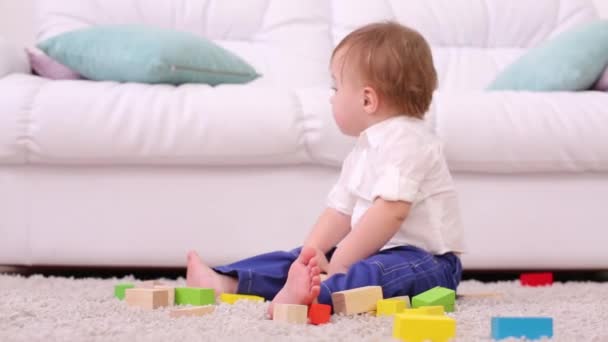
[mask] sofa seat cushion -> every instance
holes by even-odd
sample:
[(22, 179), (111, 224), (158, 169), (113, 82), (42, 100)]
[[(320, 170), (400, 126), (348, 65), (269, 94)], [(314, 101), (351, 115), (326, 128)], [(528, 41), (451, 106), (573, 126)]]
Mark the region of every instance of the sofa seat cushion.
[(607, 94), (599, 92), (557, 92), (545, 93), (523, 92), (437, 92), (433, 110), (436, 132), (444, 141), (450, 166), (454, 170), (463, 171), (505, 173), (556, 172), (581, 172), (608, 171), (608, 116), (606, 112)]
[[(12, 75), (0, 80), (0, 92), (13, 94), (0, 100), (0, 163), (138, 165), (278, 165), (310, 163), (339, 167), (356, 140), (342, 134), (334, 123), (329, 102), (330, 90), (324, 87), (301, 88), (293, 90), (245, 85), (226, 85), (215, 87), (200, 85), (171, 86), (82, 81), (52, 81), (29, 75)], [(569, 93), (565, 92), (541, 93), (525, 92), (447, 92), (437, 91), (426, 122), (444, 142), (448, 163), (453, 171), (497, 173), (572, 172), (608, 172), (608, 139), (605, 133), (608, 126), (605, 104), (608, 100), (608, 94), (600, 92)]]
[(306, 124), (301, 115), (299, 102), (293, 93), (283, 88), (269, 88), (244, 85), (224, 85), (216, 87), (192, 84), (176, 87), (167, 85), (121, 84), (112, 82), (74, 81), (53, 81), (29, 75), (13, 75), (0, 80), (0, 92), (13, 94), (0, 100), (0, 130), (6, 134), (0, 134), (0, 162), (11, 160), (50, 164), (98, 164), (219, 165), (293, 164), (309, 162), (305, 140)]

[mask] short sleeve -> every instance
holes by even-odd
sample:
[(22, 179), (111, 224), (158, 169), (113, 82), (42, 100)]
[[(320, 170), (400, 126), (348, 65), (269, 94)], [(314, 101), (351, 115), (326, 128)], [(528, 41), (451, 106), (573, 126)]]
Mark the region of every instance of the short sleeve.
[(416, 199), (422, 183), (429, 172), (435, 165), (439, 151), (437, 145), (433, 144), (429, 144), (420, 146), (414, 138), (413, 140), (398, 145), (385, 152), (384, 157), (379, 160), (378, 171), (378, 177), (372, 189), (372, 196), (374, 199), (379, 197), (388, 201), (403, 201), (413, 203)]
[(356, 202), (356, 197), (347, 189), (348, 180), (352, 172), (351, 167), (351, 154), (344, 160), (340, 176), (337, 182), (333, 187), (330, 192), (327, 199), (327, 206), (347, 215), (351, 216)]

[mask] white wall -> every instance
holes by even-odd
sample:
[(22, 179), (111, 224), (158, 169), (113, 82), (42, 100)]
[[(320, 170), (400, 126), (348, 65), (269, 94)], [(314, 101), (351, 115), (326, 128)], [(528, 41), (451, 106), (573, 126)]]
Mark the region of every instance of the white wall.
[(34, 27), (33, 23), (34, 19), (34, 4), (35, 0), (0, 0), (0, 35), (11, 41), (17, 42), (23, 45), (30, 45), (34, 43)]
[[(34, 2), (37, 0), (0, 0), (0, 34), (9, 40), (21, 43), (21, 44), (30, 45), (34, 43), (34, 27), (33, 23), (34, 13)], [(608, 0), (593, 0), (597, 7), (602, 17), (608, 18)], [(59, 2), (64, 0), (55, 0)]]
[(608, 0), (593, 0), (595, 3), (600, 13), (600, 15), (604, 18), (608, 18)]

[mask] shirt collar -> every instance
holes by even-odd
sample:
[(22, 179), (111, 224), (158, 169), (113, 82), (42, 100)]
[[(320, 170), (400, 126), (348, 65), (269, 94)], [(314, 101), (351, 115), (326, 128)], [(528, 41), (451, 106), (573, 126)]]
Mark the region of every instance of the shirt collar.
[(423, 123), (423, 120), (416, 118), (409, 117), (405, 115), (396, 115), (375, 124), (369, 127), (360, 134), (360, 141), (367, 143), (371, 147), (376, 147), (380, 145), (392, 125), (397, 122), (410, 123)]

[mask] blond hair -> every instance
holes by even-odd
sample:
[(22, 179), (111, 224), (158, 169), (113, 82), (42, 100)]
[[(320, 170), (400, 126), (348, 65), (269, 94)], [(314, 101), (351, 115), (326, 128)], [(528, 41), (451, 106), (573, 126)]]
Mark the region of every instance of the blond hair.
[(348, 34), (335, 48), (332, 55), (332, 60), (338, 51), (344, 49), (344, 58), (343, 67), (348, 63), (359, 75), (362, 79), (377, 91), (382, 99), (405, 115), (422, 118), (428, 110), (432, 100), (433, 93), (437, 86), (437, 76), (430, 47), (422, 35), (414, 30), (394, 22), (384, 22), (366, 25)]

